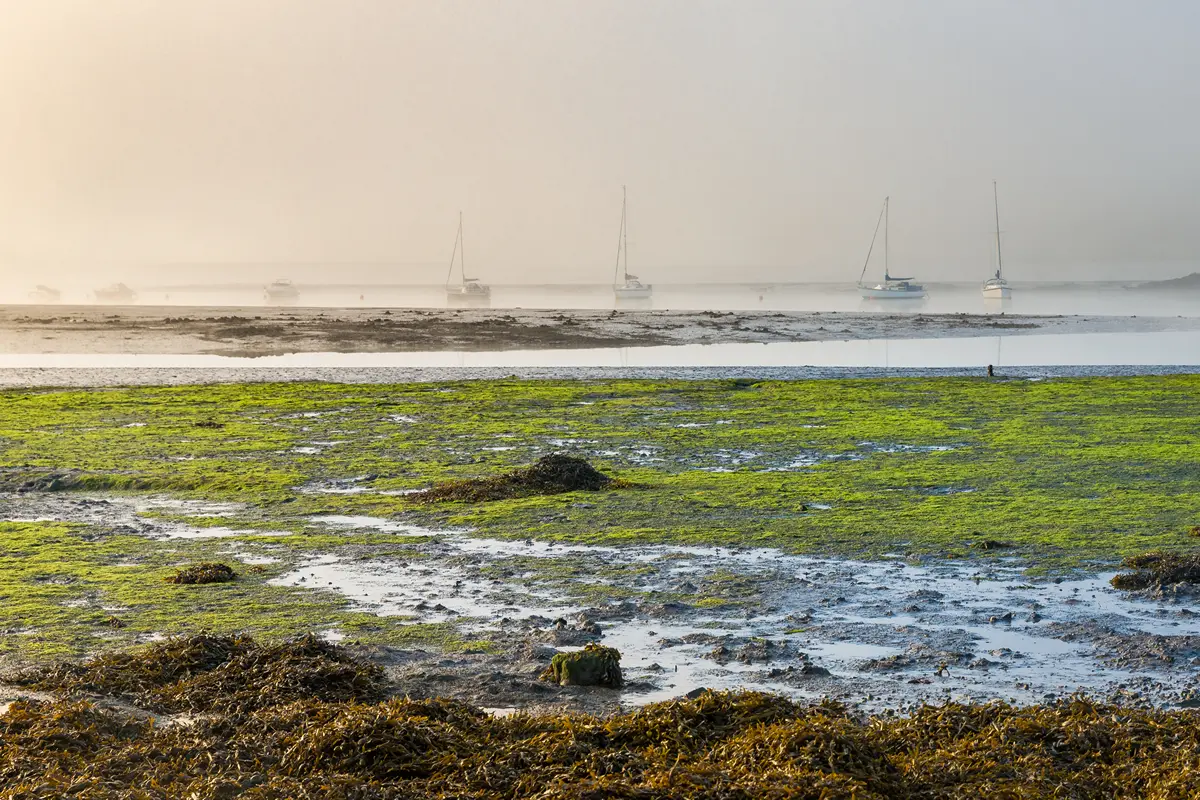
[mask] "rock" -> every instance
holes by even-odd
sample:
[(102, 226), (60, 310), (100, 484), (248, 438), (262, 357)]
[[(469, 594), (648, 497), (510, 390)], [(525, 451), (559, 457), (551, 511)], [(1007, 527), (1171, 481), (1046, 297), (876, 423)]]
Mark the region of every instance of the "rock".
[(650, 603), (641, 605), (641, 611), (647, 615), (652, 617), (673, 616), (685, 613), (691, 610), (693, 607), (687, 604), (675, 601), (668, 601), (660, 604)]
[(554, 656), (560, 654), (556, 648), (546, 645), (534, 644), (527, 647), (525, 653), (526, 657), (530, 660), (539, 661), (550, 661)]
[(683, 696), (689, 700), (693, 700), (699, 698), (710, 691), (704, 687), (699, 687), (688, 692)]
[(542, 673), (541, 678), (564, 686), (602, 686), (610, 688), (620, 688), (623, 684), (623, 676), (620, 666), (620, 653), (616, 649), (595, 644), (588, 644), (581, 650), (568, 653), (558, 653), (552, 658), (550, 666)]

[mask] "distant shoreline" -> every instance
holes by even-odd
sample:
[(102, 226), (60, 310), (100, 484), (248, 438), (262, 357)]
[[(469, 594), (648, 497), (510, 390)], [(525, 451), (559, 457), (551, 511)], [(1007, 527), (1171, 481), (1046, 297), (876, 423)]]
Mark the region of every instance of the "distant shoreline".
[[(1089, 281), (1049, 280), (1045, 281), (1010, 279), (1012, 287), (1034, 290), (1047, 290), (1081, 288), (1153, 288), (1162, 286), (1183, 285), (1200, 289), (1200, 273), (1195, 272), (1174, 278), (1147, 280), (1099, 280)], [(666, 289), (719, 289), (731, 287), (793, 288), (813, 287), (830, 288), (855, 288), (854, 280), (739, 280), (735, 281), (655, 281), (655, 286)], [(318, 291), (339, 290), (417, 290), (441, 289), (445, 284), (440, 281), (403, 282), (328, 282), (296, 280), (295, 285), (302, 290)], [(129, 283), (134, 290), (153, 292), (201, 292), (246, 291), (261, 292), (264, 281), (248, 281), (213, 284), (151, 284)], [(489, 281), (494, 288), (517, 289), (591, 290), (609, 288), (612, 283), (605, 281), (564, 282), (515, 282)], [(929, 287), (972, 288), (980, 286), (981, 280), (926, 280), (922, 283)]]
[(997, 335), (1162, 332), (1200, 330), (1200, 317), (939, 314), (871, 312), (725, 312), (474, 309), (387, 309), (142, 306), (0, 306), (0, 354), (203, 354), (247, 357), (315, 352), (391, 352), (573, 349), (706, 344), (963, 337)]

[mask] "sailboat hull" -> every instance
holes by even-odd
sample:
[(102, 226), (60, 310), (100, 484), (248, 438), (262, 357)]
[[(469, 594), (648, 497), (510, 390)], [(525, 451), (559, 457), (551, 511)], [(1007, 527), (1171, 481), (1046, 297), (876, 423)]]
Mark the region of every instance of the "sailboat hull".
[(872, 300), (916, 300), (926, 298), (925, 289), (912, 287), (907, 288), (867, 287), (860, 287), (860, 295), (863, 299)]
[(985, 299), (1011, 299), (1012, 293), (1011, 288), (1007, 285), (985, 285), (982, 290), (982, 294)]
[(466, 290), (461, 287), (447, 287), (446, 296), (448, 305), (463, 307), (481, 307), (490, 306), (491, 300), (490, 288), (484, 286), (472, 291)]
[(639, 286), (635, 287), (625, 286), (618, 286), (613, 288), (616, 299), (643, 299), (652, 297), (652, 286)]

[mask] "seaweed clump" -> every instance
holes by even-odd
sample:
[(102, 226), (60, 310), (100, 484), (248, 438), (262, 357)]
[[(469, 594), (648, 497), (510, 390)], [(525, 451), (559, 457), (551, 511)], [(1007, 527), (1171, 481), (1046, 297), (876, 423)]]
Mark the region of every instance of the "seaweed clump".
[(1131, 590), (1155, 589), (1182, 583), (1195, 584), (1200, 582), (1200, 553), (1172, 553), (1153, 551), (1124, 559), (1123, 566), (1133, 569), (1133, 572), (1120, 573), (1111, 578), (1111, 583), (1116, 589)]
[(754, 798), (913, 800), (932, 798), (1186, 798), (1200, 796), (1200, 727), (1193, 712), (1122, 708), (1075, 698), (1054, 705), (1019, 708), (1002, 704), (925, 706), (908, 717), (855, 718), (835, 703), (803, 706), (781, 697), (754, 693), (704, 692), (691, 699), (666, 702), (606, 718), (578, 715), (491, 717), (456, 701), (391, 699), (377, 704), (304, 702), (235, 715), (219, 707), (188, 725), (163, 725), (85, 703), (17, 701), (0, 718), (0, 796), (153, 799), (178, 797), (337, 800), (377, 798), (543, 798), (547, 800), (700, 797), (727, 800)]
[(412, 499), (419, 502), (459, 501), (482, 502), (579, 491), (597, 491), (607, 488), (615, 488), (624, 484), (599, 471), (584, 459), (562, 454), (552, 454), (541, 458), (531, 465), (488, 478), (471, 479), (439, 483), (425, 491), (411, 495)]
[(565, 686), (571, 685), (582, 686), (602, 686), (610, 688), (620, 688), (623, 684), (623, 675), (620, 666), (620, 653), (615, 648), (589, 643), (582, 650), (555, 654), (550, 664), (540, 676), (542, 680), (547, 680)]
[(249, 637), (200, 635), (172, 638), (142, 650), (103, 654), (83, 663), (62, 663), (47, 667), (34, 667), (6, 677), (9, 682), (39, 690), (109, 695), (126, 699), (138, 707), (165, 712), (249, 711), (299, 700), (346, 701), (364, 702), (382, 699), (386, 687), (382, 667), (353, 657), (343, 649), (310, 635), (276, 644), (260, 645)]
[(225, 564), (213, 562), (202, 562), (178, 570), (172, 575), (165, 578), (165, 582), (177, 584), (206, 584), (228, 582), (235, 580), (238, 575), (232, 568)]

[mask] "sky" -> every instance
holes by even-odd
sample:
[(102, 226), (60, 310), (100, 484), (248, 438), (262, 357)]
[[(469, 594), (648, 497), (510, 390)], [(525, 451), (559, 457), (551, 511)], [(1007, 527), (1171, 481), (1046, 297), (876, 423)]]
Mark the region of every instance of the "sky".
[(1200, 7), (1192, 0), (722, 0), (0, 0), (0, 279), (7, 283), (262, 281), (284, 274), (297, 280), (437, 283), (444, 279), (462, 210), (468, 271), (492, 283), (605, 282), (613, 276), (623, 184), (629, 188), (629, 270), (650, 281), (855, 281), (860, 273), (883, 198), (890, 195), (889, 258), (894, 271), (929, 280), (977, 280), (994, 268), (993, 180), (998, 182), (1006, 275), (1016, 280), (1143, 279), (1186, 274), (1200, 265)]

